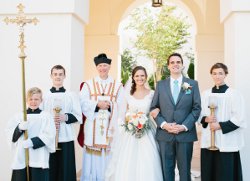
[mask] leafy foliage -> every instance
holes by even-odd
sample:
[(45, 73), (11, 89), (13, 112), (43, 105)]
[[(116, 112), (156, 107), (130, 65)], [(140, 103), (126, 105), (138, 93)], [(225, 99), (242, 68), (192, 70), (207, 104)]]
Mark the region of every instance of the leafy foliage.
[(155, 88), (154, 75), (153, 75), (149, 77), (148, 82), (151, 89), (154, 90)]
[(130, 72), (126, 71), (122, 69), (121, 72), (121, 78), (122, 80), (121, 81), (123, 85), (125, 85), (130, 76)]
[(161, 72), (162, 70), (161, 76), (162, 74), (161, 79), (162, 80), (168, 78), (170, 76), (170, 72), (167, 66), (167, 64), (164, 64), (162, 67)]
[(121, 74), (122, 84), (124, 85), (126, 83), (130, 76), (132, 72), (133, 67), (136, 65), (136, 61), (134, 60), (134, 56), (133, 58), (131, 51), (130, 53), (130, 50), (126, 49), (123, 52), (122, 56), (121, 54)]
[(165, 69), (160, 71), (161, 76), (155, 79), (160, 80), (162, 75), (169, 76), (169, 75), (163, 65), (165, 65), (167, 57), (172, 53), (182, 48), (185, 43), (187, 43), (189, 35), (188, 29), (190, 25), (186, 23), (185, 18), (181, 15), (174, 15), (176, 7), (170, 6), (162, 6), (161, 10), (157, 13), (153, 12), (152, 9), (146, 7), (142, 8), (138, 8), (132, 13), (131, 17), (131, 21), (127, 28), (136, 30), (137, 34), (137, 38), (135, 41), (135, 47), (139, 50), (142, 55), (145, 55), (156, 62), (155, 69), (157, 71), (156, 74), (159, 73), (159, 69)]

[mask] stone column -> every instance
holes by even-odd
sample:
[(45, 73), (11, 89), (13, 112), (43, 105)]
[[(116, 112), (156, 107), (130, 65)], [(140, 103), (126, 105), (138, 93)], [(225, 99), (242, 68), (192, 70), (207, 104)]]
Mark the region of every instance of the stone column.
[(212, 86), (213, 86), (213, 82), (210, 76), (210, 67), (217, 62), (222, 62), (224, 61), (223, 52), (224, 48), (223, 43), (223, 35), (215, 34), (197, 34), (196, 39), (196, 52), (197, 58), (196, 56), (197, 63), (196, 61), (197, 69), (196, 67), (197, 72), (195, 72), (196, 78), (199, 82), (200, 91), (202, 92), (203, 90), (207, 89)]
[[(10, 180), (11, 172), (11, 159), (13, 156), (5, 139), (4, 129), (8, 120), (15, 112), (22, 111), (21, 80), (21, 65), (18, 56), (19, 51), (17, 46), (19, 45), (18, 29), (16, 25), (5, 25), (3, 20), (6, 16), (10, 17), (14, 17), (17, 12), (16, 6), (21, 2), (25, 7), (24, 11), (28, 17), (37, 17), (40, 21), (36, 26), (28, 24), (25, 28), (25, 43), (27, 47), (25, 51), (27, 55), (26, 62), (26, 89), (36, 86), (40, 88), (44, 91), (51, 87), (50, 72), (51, 67), (57, 64), (63, 65), (66, 69), (66, 75), (65, 86), (67, 90), (79, 91), (79, 85), (83, 78), (84, 56), (84, 29), (85, 25), (88, 21), (89, 7), (89, 0), (38, 0), (34, 1), (24, 0), (2, 0), (0, 3), (0, 47), (0, 77), (1, 87), (0, 98), (1, 102), (0, 106), (1, 114), (0, 126), (2, 131), (0, 131), (1, 152), (0, 156), (1, 164), (6, 165), (0, 169), (1, 180)], [(76, 153), (77, 157), (77, 169), (81, 169), (81, 156), (82, 150), (76, 146), (79, 153)]]
[[(221, 21), (224, 25), (225, 53), (224, 52), (225, 62), (229, 68), (229, 74), (227, 78), (229, 85), (239, 90), (243, 95), (245, 100), (246, 114), (246, 120), (249, 128), (249, 121), (248, 120), (250, 116), (250, 103), (250, 96), (249, 92), (250, 88), (249, 78), (250, 66), (250, 34), (249, 36), (250, 28), (250, 1), (240, 0), (220, 0), (221, 16)], [(250, 180), (250, 159), (249, 155), (250, 149), (250, 143), (249, 139), (250, 135), (249, 129), (248, 127), (245, 132), (245, 145), (244, 149), (240, 151), (243, 170), (243, 180)]]

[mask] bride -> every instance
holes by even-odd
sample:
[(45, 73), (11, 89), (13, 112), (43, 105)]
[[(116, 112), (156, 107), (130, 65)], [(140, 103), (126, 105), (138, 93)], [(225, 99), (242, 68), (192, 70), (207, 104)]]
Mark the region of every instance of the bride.
[[(141, 138), (137, 138), (129, 132), (122, 127), (119, 136), (116, 137), (112, 146), (111, 152), (112, 156), (106, 171), (105, 176), (105, 181), (163, 181), (161, 164), (157, 146), (155, 139), (155, 129), (153, 121), (149, 120), (151, 127)], [(145, 86), (145, 84), (147, 81), (147, 73), (144, 67), (138, 66), (133, 69), (132, 74), (132, 85), (129, 92), (126, 96), (126, 105), (123, 109), (127, 109), (127, 113), (138, 112), (149, 113), (150, 104), (152, 100), (154, 92)], [(156, 109), (151, 112), (152, 116), (157, 115), (160, 110)]]

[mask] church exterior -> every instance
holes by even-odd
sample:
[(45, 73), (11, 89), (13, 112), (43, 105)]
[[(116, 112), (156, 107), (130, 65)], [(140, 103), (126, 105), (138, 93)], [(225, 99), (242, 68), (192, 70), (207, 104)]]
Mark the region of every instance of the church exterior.
[[(100, 53), (105, 52), (113, 59), (112, 64), (111, 75), (118, 78), (120, 57), (119, 40), (118, 29), (120, 21), (134, 8), (151, 0), (70, 0), (38, 0), (34, 1), (24, 0), (1, 0), (0, 5), (0, 77), (1, 87), (0, 98), (1, 102), (0, 106), (1, 112), (0, 128), (1, 154), (0, 158), (2, 165), (6, 165), (0, 170), (1, 180), (10, 180), (11, 169), (10, 168), (10, 161), (12, 157), (10, 150), (5, 139), (4, 129), (8, 120), (14, 112), (22, 111), (21, 78), (21, 64), (18, 56), (19, 52), (18, 48), (18, 27), (12, 24), (6, 25), (2, 20), (7, 16), (13, 18), (16, 16), (17, 10), (16, 6), (21, 2), (25, 7), (24, 11), (28, 16), (39, 18), (39, 22), (36, 26), (30, 25), (25, 26), (25, 44), (27, 47), (25, 51), (27, 55), (26, 62), (26, 88), (37, 86), (46, 91), (50, 86), (50, 68), (56, 64), (61, 64), (66, 67), (67, 75), (65, 86), (74, 91), (79, 91), (79, 86), (82, 81), (90, 78), (96, 75), (95, 66), (93, 62), (93, 57)], [(209, 69), (215, 62), (223, 62), (227, 64), (230, 72), (227, 78), (227, 82), (229, 86), (234, 87), (242, 92), (246, 103), (246, 110), (250, 110), (250, 97), (249, 93), (250, 88), (250, 84), (247, 79), (250, 65), (250, 38), (249, 34), (250, 30), (250, 1), (240, 0), (184, 0), (180, 1), (176, 0), (171, 0), (171, 2), (184, 9), (192, 20), (196, 30), (195, 40), (196, 64), (196, 79), (199, 83), (201, 91), (202, 91), (212, 86)], [(250, 150), (250, 139), (246, 139), (245, 146), (241, 153), (244, 180), (250, 180), (250, 158), (248, 154)], [(78, 173), (81, 170), (82, 150), (80, 146), (76, 143), (76, 164)], [(250, 137), (250, 131), (245, 131), (245, 138)], [(248, 111), (246, 116), (250, 118), (250, 112)]]

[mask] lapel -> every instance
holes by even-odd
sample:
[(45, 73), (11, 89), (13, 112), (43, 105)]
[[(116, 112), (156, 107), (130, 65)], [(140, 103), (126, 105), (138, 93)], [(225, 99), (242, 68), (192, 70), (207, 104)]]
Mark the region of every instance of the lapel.
[(178, 104), (185, 93), (185, 92), (182, 87), (183, 83), (186, 82), (188, 83), (188, 79), (187, 78), (183, 76), (182, 83), (181, 84), (180, 93), (179, 93), (176, 105)]
[(167, 78), (165, 82), (165, 86), (163, 87), (166, 87), (166, 91), (173, 105), (175, 105), (171, 90), (170, 79), (171, 78)]

